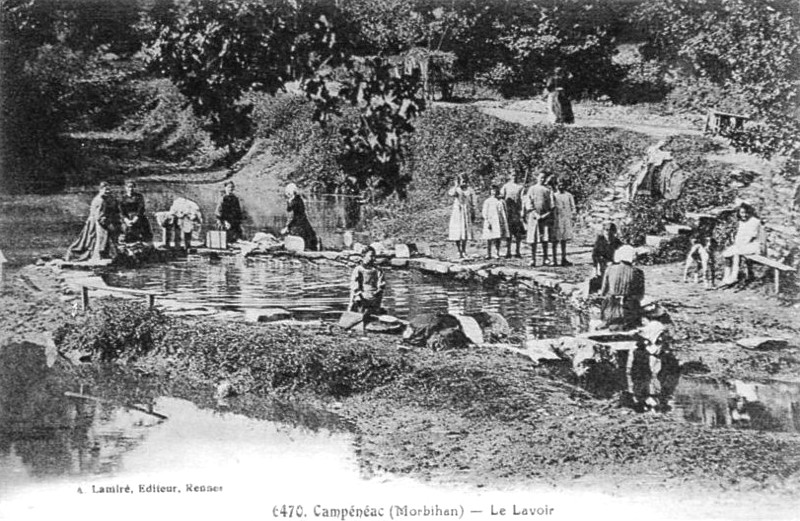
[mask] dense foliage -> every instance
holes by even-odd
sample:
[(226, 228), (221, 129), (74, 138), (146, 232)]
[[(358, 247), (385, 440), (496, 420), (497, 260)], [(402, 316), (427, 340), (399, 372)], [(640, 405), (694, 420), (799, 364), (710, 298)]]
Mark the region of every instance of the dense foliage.
[(664, 68), (677, 68), (679, 88), (688, 89), (687, 101), (695, 100), (695, 109), (717, 108), (756, 116), (762, 120), (760, 124), (730, 135), (738, 149), (768, 157), (779, 154), (789, 157), (795, 166), (800, 166), (800, 123), (797, 118), (800, 99), (800, 4), (790, 0), (766, 0), (759, 2), (744, 0), (657, 0), (642, 4), (634, 17), (644, 26), (649, 41), (644, 50), (647, 56), (658, 60)]
[(62, 2), (27, 0), (1, 0), (0, 5), (0, 70), (2, 114), (0, 128), (2, 188), (10, 191), (59, 189), (65, 182), (65, 172), (72, 162), (71, 153), (61, 134), (77, 122), (89, 122), (102, 128), (118, 123), (120, 115), (129, 107), (118, 93), (137, 68), (132, 62), (119, 67), (120, 60), (132, 55), (140, 46), (134, 28), (138, 19), (138, 9), (134, 0), (111, 2), (100, 0), (85, 0), (81, 2)]
[[(671, 153), (678, 168), (685, 173), (686, 177), (682, 185), (680, 195), (675, 199), (668, 200), (647, 195), (637, 195), (627, 206), (628, 221), (622, 231), (623, 239), (632, 244), (639, 245), (644, 244), (646, 235), (663, 235), (665, 223), (683, 223), (687, 212), (700, 212), (732, 205), (736, 199), (738, 186), (742, 180), (737, 177), (739, 173), (726, 165), (708, 160), (706, 155), (719, 149), (719, 144), (709, 139), (690, 136), (673, 136), (665, 142), (663, 149)], [(681, 239), (669, 245), (671, 258), (663, 251), (659, 260), (669, 261), (676, 260), (688, 251), (689, 241)], [(729, 243), (730, 227), (723, 222), (717, 229), (709, 232), (718, 245)]]

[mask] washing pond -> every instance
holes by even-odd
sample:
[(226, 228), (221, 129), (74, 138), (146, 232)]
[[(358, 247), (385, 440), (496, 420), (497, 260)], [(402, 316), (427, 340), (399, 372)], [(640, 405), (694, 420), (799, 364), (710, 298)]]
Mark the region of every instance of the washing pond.
[[(110, 273), (103, 276), (109, 285), (169, 292), (169, 297), (187, 304), (237, 311), (277, 308), (287, 309), (299, 318), (336, 320), (346, 308), (349, 296), (349, 268), (333, 262), (313, 262), (285, 257), (265, 258), (244, 258), (240, 256), (224, 256), (214, 259), (190, 255), (185, 260)], [(387, 269), (387, 288), (383, 305), (390, 314), (403, 318), (426, 312), (444, 312), (459, 314), (481, 311), (493, 311), (501, 313), (517, 333), (537, 338), (570, 334), (581, 329), (582, 317), (570, 309), (566, 302), (549, 292), (534, 291), (514, 283), (484, 284), (425, 274), (413, 270)]]

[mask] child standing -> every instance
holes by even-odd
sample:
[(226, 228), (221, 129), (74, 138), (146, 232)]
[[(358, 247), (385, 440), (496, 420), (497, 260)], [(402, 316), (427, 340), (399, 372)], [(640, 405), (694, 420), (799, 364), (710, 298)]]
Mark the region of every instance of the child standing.
[(449, 196), (453, 198), (453, 203), (449, 225), (449, 230), (448, 239), (455, 242), (461, 259), (465, 257), (467, 241), (473, 239), (472, 224), (474, 210), (473, 201), (474, 197), (474, 193), (468, 185), (467, 177), (463, 175), (459, 175), (456, 180), (455, 184), (448, 192)]
[(508, 182), (501, 189), (501, 195), (504, 200), (506, 207), (509, 230), (509, 236), (507, 242), (507, 249), (506, 258), (512, 258), (511, 250), (512, 242), (516, 241), (516, 250), (515, 257), (521, 258), (521, 253), (520, 248), (522, 239), (525, 235), (525, 228), (523, 223), (522, 206), (524, 187), (517, 182), (517, 175), (513, 173), (508, 176)]
[(572, 240), (573, 236), (573, 232), (574, 216), (576, 212), (576, 208), (573, 195), (566, 190), (565, 184), (562, 180), (558, 180), (555, 184), (555, 191), (553, 195), (554, 216), (553, 239), (553, 265), (556, 266), (556, 246), (560, 242), (561, 250), (561, 266), (568, 266), (573, 264), (567, 260), (566, 251), (566, 243)]
[(500, 258), (500, 246), (503, 239), (510, 238), (508, 220), (505, 202), (501, 197), (499, 188), (495, 185), (491, 187), (491, 195), (484, 203), (482, 213), (484, 222), (483, 227), (483, 237), (487, 242), (487, 259), (492, 259), (492, 244), (494, 244), (497, 252), (497, 257)]

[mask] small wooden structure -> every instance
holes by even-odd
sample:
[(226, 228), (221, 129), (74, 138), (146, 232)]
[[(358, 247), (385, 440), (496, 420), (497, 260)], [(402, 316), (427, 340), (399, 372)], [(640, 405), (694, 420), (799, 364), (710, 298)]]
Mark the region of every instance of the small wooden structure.
[(89, 290), (98, 290), (131, 295), (142, 296), (146, 296), (148, 300), (148, 304), (151, 309), (155, 304), (155, 298), (159, 296), (166, 296), (167, 292), (159, 292), (129, 288), (116, 287), (93, 283), (87, 280), (79, 282), (81, 289), (81, 296), (82, 308), (85, 312), (89, 307)]
[(745, 255), (743, 256), (746, 260), (760, 264), (772, 269), (773, 271), (775, 293), (779, 294), (780, 276), (780, 272), (791, 272), (796, 270), (794, 268), (764, 256), (754, 254), (752, 255)]
[(715, 135), (725, 131), (740, 130), (744, 129), (744, 123), (750, 119), (749, 116), (724, 112), (714, 109), (710, 109), (707, 114), (703, 133)]

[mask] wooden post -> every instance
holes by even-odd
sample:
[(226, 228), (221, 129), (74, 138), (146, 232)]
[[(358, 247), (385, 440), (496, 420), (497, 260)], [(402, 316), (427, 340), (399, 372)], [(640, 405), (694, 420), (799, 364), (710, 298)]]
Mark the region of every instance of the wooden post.
[(155, 294), (149, 294), (147, 295), (148, 299), (148, 304), (150, 309), (152, 309), (154, 307), (155, 301)]
[(774, 279), (774, 283), (775, 291), (776, 295), (779, 294), (779, 286), (780, 270), (776, 268), (773, 268)]
[(82, 308), (83, 311), (87, 311), (89, 307), (89, 288), (86, 286), (81, 286)]
[(1, 250), (0, 252), (0, 292), (4, 291), (5, 286), (4, 271), (4, 266), (7, 261)]

